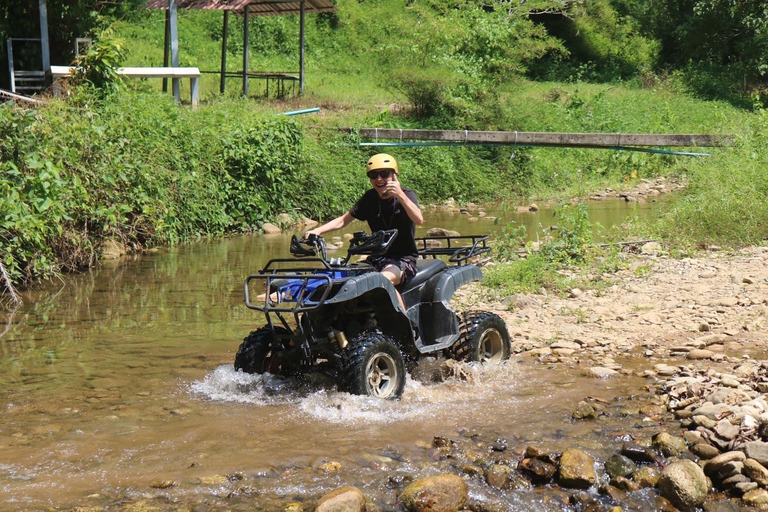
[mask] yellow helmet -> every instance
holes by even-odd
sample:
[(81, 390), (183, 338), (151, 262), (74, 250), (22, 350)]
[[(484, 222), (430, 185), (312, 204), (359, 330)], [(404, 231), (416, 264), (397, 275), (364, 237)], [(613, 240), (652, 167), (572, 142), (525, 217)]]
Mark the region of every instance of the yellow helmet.
[(399, 173), (397, 161), (391, 155), (380, 153), (371, 157), (367, 163), (366, 168), (366, 172), (388, 169), (392, 170), (397, 174)]

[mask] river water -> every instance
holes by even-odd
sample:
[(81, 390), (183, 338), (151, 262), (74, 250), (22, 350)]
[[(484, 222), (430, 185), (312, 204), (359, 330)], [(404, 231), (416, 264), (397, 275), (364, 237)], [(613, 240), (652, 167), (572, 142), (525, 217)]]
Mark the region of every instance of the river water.
[[(624, 439), (658, 425), (624, 417), (628, 397), (640, 396), (645, 382), (633, 377), (604, 381), (583, 378), (578, 370), (512, 362), (497, 368), (462, 366), (453, 377), (433, 379), (438, 362), (427, 360), (409, 378), (402, 401), (388, 402), (340, 393), (326, 383), (314, 382), (300, 388), (290, 383), (233, 372), (232, 361), (243, 336), (263, 324), (262, 315), (243, 306), (242, 281), (272, 257), (287, 254), (288, 234), (271, 236), (242, 236), (201, 242), (106, 263), (86, 273), (46, 284), (25, 294), (25, 304), (0, 326), (0, 412), (0, 510), (68, 510), (77, 507), (95, 510), (283, 510), (292, 503), (310, 504), (322, 494), (342, 485), (357, 485), (384, 510), (396, 510), (397, 474), (406, 479), (457, 470), (454, 461), (441, 459), (429, 448), (435, 436), (444, 436), (477, 449), (495, 443), (512, 457), (528, 443), (557, 450), (577, 445), (604, 462)], [(471, 499), (499, 510), (570, 510), (556, 490), (497, 491), (477, 477), (469, 480)], [(418, 228), (417, 237), (432, 225), (474, 234), (498, 231), (502, 223), (467, 221), (467, 216), (428, 210), (428, 226)], [(595, 422), (574, 422), (569, 418), (578, 400), (594, 396), (606, 404), (606, 414)], [(591, 208), (593, 219), (610, 226), (635, 211), (622, 202), (601, 202)], [(519, 215), (532, 237), (552, 214)], [(652, 507), (652, 498), (641, 493), (627, 502), (639, 508)]]

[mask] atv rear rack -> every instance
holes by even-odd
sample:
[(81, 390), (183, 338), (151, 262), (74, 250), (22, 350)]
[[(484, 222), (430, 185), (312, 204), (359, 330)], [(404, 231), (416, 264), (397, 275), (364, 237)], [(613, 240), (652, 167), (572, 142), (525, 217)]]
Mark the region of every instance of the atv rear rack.
[[(486, 253), (490, 252), (491, 248), (486, 245), (489, 235), (469, 235), (465, 236), (430, 236), (417, 238), (415, 239), (419, 256), (423, 258), (436, 258), (439, 256), (448, 256), (449, 262), (459, 265), (466, 264), (470, 258)], [(440, 247), (431, 247), (428, 241), (436, 241), (440, 242)], [(444, 247), (442, 241), (446, 241), (446, 245)]]

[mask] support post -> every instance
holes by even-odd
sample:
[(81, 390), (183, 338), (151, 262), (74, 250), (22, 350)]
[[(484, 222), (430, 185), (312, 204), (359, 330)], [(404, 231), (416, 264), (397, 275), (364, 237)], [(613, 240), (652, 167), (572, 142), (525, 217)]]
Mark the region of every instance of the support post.
[(248, 73), (249, 51), (249, 5), (246, 5), (244, 9), (244, 27), (243, 34), (244, 32), (243, 51), (243, 83), (242, 87), (243, 91), (243, 96), (247, 98), (248, 96)]
[(300, 57), (299, 68), (299, 95), (303, 95), (304, 89), (304, 80), (305, 38), (305, 0), (301, 0), (300, 5), (300, 51), (299, 53)]
[[(164, 44), (164, 48), (163, 67), (169, 67), (170, 49), (170, 8), (165, 13), (165, 27)], [(162, 81), (162, 92), (167, 92), (168, 88), (168, 80), (165, 76)]]
[(40, 26), (41, 42), (42, 64), (42, 70), (45, 74), (45, 85), (47, 86), (52, 83), (52, 79), (50, 71), (50, 52), (48, 31), (47, 10), (47, 4), (46, 0), (39, 0), (39, 10)]
[(223, 95), (225, 92), (226, 70), (227, 48), (228, 27), (228, 23), (229, 11), (224, 9), (223, 16), (222, 41), (221, 60), (220, 90), (220, 94)]
[(9, 37), (7, 40), (7, 52), (8, 56), (10, 81), (11, 92), (16, 94), (15, 81), (15, 77), (13, 57), (13, 49), (12, 44), (13, 46), (12, 38)]
[[(179, 52), (178, 31), (176, 0), (169, 0), (170, 29), (171, 45), (171, 67), (179, 67)], [(180, 84), (180, 78), (172, 78), (172, 87), (174, 98), (177, 103), (181, 103)]]

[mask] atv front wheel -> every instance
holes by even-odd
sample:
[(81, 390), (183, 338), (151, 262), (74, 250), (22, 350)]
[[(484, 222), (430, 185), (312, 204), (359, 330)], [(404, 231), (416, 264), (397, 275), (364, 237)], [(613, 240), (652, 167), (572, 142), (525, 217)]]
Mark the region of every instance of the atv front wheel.
[[(273, 350), (271, 345), (272, 339), (272, 334), (269, 326), (264, 326), (248, 335), (240, 346), (235, 358), (234, 366), (235, 370), (242, 370), (246, 373), (253, 374), (262, 374), (266, 372), (278, 375), (285, 375), (290, 372), (285, 357), (284, 350)], [(275, 332), (279, 334), (289, 334), (289, 331), (281, 327), (275, 327)]]
[(393, 340), (388, 336), (378, 333), (364, 333), (351, 340), (342, 356), (340, 382), (340, 388), (353, 394), (366, 395), (384, 399), (398, 399), (402, 394), (405, 384), (405, 368), (402, 354)]
[(460, 323), (460, 337), (450, 350), (452, 357), (457, 360), (469, 362), (487, 362), (495, 364), (499, 364), (510, 357), (511, 347), (510, 340), (506, 325), (502, 318), (495, 314), (486, 312), (469, 312), (463, 314)]

